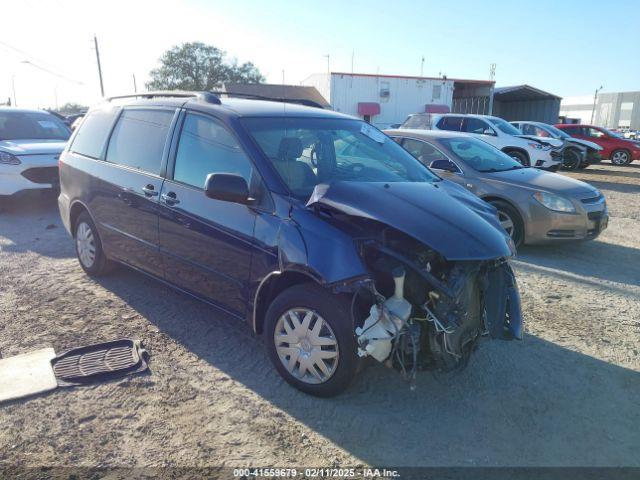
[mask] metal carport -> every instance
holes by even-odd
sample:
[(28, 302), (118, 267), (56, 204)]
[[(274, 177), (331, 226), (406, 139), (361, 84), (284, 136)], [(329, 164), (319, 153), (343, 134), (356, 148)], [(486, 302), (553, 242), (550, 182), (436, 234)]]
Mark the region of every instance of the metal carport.
[(495, 88), (493, 98), (493, 115), (501, 117), (508, 121), (515, 121), (520, 120), (537, 121), (552, 124), (557, 123), (560, 109), (561, 97), (546, 92), (525, 84), (516, 86)]

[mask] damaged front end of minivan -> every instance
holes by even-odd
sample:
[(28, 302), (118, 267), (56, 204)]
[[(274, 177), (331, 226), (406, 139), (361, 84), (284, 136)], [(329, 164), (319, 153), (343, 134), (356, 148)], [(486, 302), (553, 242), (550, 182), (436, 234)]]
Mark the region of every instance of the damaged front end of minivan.
[(351, 236), (368, 274), (366, 278), (338, 284), (335, 290), (352, 293), (351, 314), (359, 357), (370, 357), (401, 372), (413, 383), (418, 370), (434, 368), (444, 371), (454, 371), (465, 367), (480, 338), (484, 336), (506, 340), (522, 338), (523, 330), (519, 293), (515, 277), (508, 260), (515, 252), (512, 242), (498, 224), (493, 208), (451, 182), (402, 184), (365, 183), (318, 185), (307, 205), (323, 218)]

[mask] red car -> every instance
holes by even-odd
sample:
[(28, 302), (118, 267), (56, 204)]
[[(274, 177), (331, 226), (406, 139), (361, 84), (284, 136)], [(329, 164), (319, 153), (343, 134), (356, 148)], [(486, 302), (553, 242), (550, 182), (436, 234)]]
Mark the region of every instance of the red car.
[(556, 127), (562, 130), (571, 136), (593, 142), (604, 148), (600, 153), (602, 157), (610, 159), (613, 164), (622, 166), (630, 163), (634, 160), (640, 160), (640, 142), (622, 138), (604, 128), (590, 125), (578, 124), (557, 124)]

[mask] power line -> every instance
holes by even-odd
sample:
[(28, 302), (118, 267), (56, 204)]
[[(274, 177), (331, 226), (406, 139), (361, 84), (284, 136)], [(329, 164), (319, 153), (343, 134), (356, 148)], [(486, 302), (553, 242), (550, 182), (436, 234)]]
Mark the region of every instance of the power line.
[(36, 57), (25, 51), (1, 41), (0, 40), (0, 45), (19, 53), (27, 57), (30, 57), (31, 60), (24, 60), (20, 63), (25, 63), (50, 74), (76, 84), (84, 85), (84, 82), (71, 78), (61, 73), (55, 71), (50, 68), (44, 66), (41, 64), (47, 64)]

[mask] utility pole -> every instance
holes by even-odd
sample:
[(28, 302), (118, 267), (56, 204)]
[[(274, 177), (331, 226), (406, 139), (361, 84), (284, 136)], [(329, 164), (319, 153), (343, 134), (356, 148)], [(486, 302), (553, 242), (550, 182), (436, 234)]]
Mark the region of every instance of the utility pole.
[(599, 91), (603, 88), (602, 84), (600, 87), (595, 90), (593, 107), (592, 110), (591, 118), (591, 122), (589, 123), (593, 124), (594, 122), (594, 117), (596, 106), (597, 99)]
[(491, 63), (490, 66), (490, 75), (489, 79), (492, 81), (495, 80), (496, 64), (497, 63)]
[(100, 59), (99, 52), (98, 43), (96, 35), (94, 35), (94, 41), (96, 56), (98, 71), (100, 83), (100, 88), (102, 97), (104, 97), (104, 90), (102, 73)]
[(424, 68), (425, 58), (426, 57), (422, 56), (421, 61), (420, 76), (423, 77), (424, 75)]
[(15, 88), (15, 75), (16, 74), (12, 75), (12, 84), (13, 102), (13, 106), (16, 107), (17, 105), (16, 95)]
[(137, 93), (137, 86), (135, 73), (132, 73), (133, 83), (134, 89), (134, 93)]

